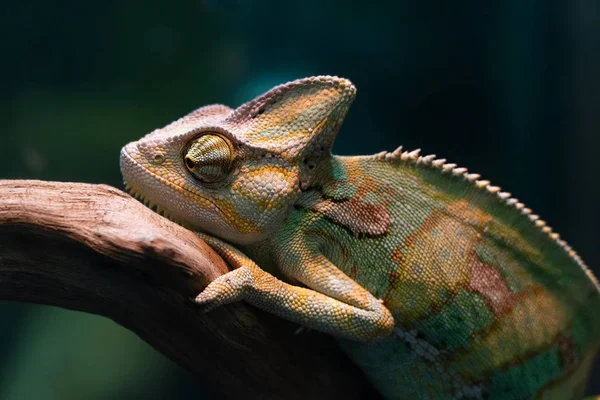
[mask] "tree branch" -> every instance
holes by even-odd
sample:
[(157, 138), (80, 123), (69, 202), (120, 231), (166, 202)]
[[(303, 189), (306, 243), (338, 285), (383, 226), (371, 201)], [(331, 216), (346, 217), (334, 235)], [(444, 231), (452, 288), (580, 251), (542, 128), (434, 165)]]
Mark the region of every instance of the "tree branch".
[(206, 314), (199, 312), (191, 300), (211, 281), (228, 270), (223, 260), (193, 233), (163, 218), (124, 193), (109, 186), (72, 183), (0, 180), (0, 299), (52, 305), (106, 316), (134, 332), (166, 356), (185, 368), (204, 385), (228, 398), (361, 398), (375, 395), (363, 376), (337, 348), (330, 337), (313, 332), (294, 335), (297, 326), (240, 303), (228, 305)]

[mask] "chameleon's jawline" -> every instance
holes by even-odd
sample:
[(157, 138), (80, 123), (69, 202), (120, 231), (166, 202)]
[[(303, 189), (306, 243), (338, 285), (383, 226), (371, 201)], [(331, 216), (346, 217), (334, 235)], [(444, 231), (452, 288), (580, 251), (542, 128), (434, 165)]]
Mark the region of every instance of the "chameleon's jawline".
[[(124, 177), (123, 181), (125, 186), (126, 191), (130, 193), (134, 197), (142, 202), (147, 207), (156, 212), (160, 215), (186, 228), (197, 232), (210, 233), (209, 231), (201, 227), (193, 226), (181, 219), (175, 216), (169, 208), (163, 204), (155, 201), (155, 199), (150, 199), (148, 195), (135, 184)], [(181, 186), (175, 185), (150, 171), (130, 156), (124, 147), (121, 151), (120, 163), (121, 163), (121, 171), (129, 171), (129, 168), (136, 168), (150, 176), (160, 183), (172, 187), (171, 185), (180, 190), (184, 190), (192, 195), (197, 196), (196, 194), (188, 191)], [(215, 204), (211, 202), (215, 208), (219, 208)]]

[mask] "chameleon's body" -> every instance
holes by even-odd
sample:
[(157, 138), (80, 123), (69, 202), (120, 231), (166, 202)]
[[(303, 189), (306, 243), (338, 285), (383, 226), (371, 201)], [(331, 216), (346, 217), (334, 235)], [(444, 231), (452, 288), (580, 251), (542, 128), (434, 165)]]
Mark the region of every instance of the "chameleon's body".
[(598, 283), (574, 251), (521, 203), (462, 168), (412, 152), (397, 151), (362, 157), (337, 157), (330, 154), (331, 145), (356, 92), (350, 81), (329, 76), (299, 80), (276, 88), (234, 111), (224, 106), (207, 106), (123, 148), (120, 164), (128, 187), (167, 215), (195, 230), (236, 269), (212, 282), (195, 300), (209, 308), (241, 299), (306, 326), (334, 334), (350, 357), (362, 368), (376, 387), (388, 398), (491, 398), (500, 399), (553, 398), (581, 398), (591, 363), (600, 344), (600, 294)]

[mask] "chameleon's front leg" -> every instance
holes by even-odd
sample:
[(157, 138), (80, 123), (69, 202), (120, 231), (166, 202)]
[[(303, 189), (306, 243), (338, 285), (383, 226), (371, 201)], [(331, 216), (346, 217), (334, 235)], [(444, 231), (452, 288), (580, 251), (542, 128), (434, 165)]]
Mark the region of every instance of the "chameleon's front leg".
[[(304, 269), (297, 266), (287, 268), (286, 273), (295, 277), (310, 288), (305, 288), (287, 284), (261, 269), (249, 258), (237, 249), (218, 239), (202, 234), (198, 235), (205, 241), (235, 269), (211, 282), (204, 291), (197, 296), (196, 303), (206, 305), (207, 311), (223, 304), (244, 300), (255, 306), (313, 329), (356, 340), (368, 341), (390, 334), (394, 323), (393, 318), (385, 306), (367, 291), (332, 265), (323, 257), (315, 256)], [(320, 272), (321, 279), (312, 280), (308, 275)], [(311, 273), (302, 273), (305, 268)]]

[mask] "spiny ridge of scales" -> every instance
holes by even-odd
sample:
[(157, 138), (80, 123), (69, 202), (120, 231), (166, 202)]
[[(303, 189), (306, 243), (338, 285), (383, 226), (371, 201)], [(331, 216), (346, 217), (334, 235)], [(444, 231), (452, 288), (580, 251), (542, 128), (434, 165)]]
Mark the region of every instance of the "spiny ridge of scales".
[(513, 207), (517, 210), (543, 232), (547, 234), (554, 241), (581, 267), (594, 283), (600, 291), (600, 284), (582, 259), (567, 242), (561, 239), (558, 233), (552, 231), (551, 227), (537, 215), (533, 214), (531, 209), (527, 207), (516, 198), (511, 197), (511, 193), (507, 192), (502, 192), (500, 187), (491, 185), (489, 180), (480, 180), (481, 175), (474, 173), (468, 173), (467, 168), (459, 167), (453, 163), (447, 163), (445, 159), (436, 159), (436, 155), (432, 154), (425, 156), (420, 155), (421, 149), (417, 149), (410, 151), (403, 151), (403, 147), (401, 146), (392, 152), (383, 151), (374, 155), (375, 159), (385, 160), (391, 162), (397, 163), (401, 162), (408, 163), (418, 166), (430, 167), (438, 170), (445, 174), (450, 174), (455, 177), (463, 179), (473, 184), (476, 188), (487, 191), (490, 195), (494, 195), (505, 205)]

